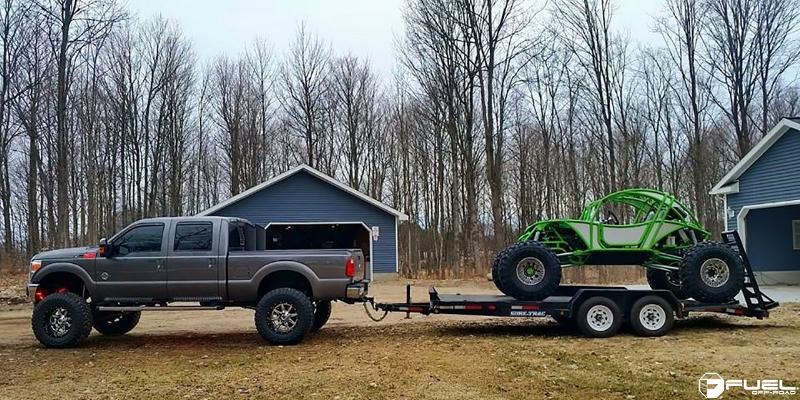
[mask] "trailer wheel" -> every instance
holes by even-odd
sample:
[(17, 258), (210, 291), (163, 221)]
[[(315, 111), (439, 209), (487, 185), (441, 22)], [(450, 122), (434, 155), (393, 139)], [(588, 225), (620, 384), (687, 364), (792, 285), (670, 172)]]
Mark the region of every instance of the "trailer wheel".
[(636, 334), (640, 336), (653, 337), (662, 336), (668, 332), (672, 327), (674, 323), (674, 312), (673, 308), (669, 302), (659, 296), (645, 296), (636, 301), (632, 306), (629, 319), (632, 328)]
[(314, 320), (314, 310), (310, 299), (301, 291), (290, 288), (279, 288), (270, 291), (261, 298), (256, 307), (255, 318), (255, 325), (261, 337), (272, 345), (293, 345), (301, 342), (310, 331)]
[(622, 324), (622, 312), (617, 304), (608, 298), (599, 296), (590, 298), (583, 302), (578, 309), (576, 320), (577, 325), (581, 332), (587, 336), (597, 338), (604, 338), (612, 336), (618, 332)]
[(87, 338), (92, 328), (92, 313), (90, 307), (83, 298), (74, 293), (67, 292), (51, 294), (47, 296), (35, 306), (32, 316), (32, 329), (37, 340), (46, 347), (53, 348), (67, 348), (77, 346)]
[(690, 249), (681, 261), (681, 281), (688, 295), (699, 301), (711, 303), (723, 302), (732, 299), (741, 291), (744, 284), (744, 266), (738, 255), (730, 248), (723, 244), (711, 242), (702, 242)]
[(495, 277), (499, 279), (495, 284), (501, 292), (520, 300), (540, 300), (549, 296), (557, 289), (561, 279), (561, 266), (556, 256), (546, 246), (534, 241), (528, 241), (511, 245), (498, 254), (495, 261), (497, 265)]
[(320, 301), (314, 303), (314, 320), (312, 325), (311, 332), (316, 332), (322, 328), (326, 324), (330, 317), (332, 309), (332, 305), (330, 301)]
[(681, 284), (679, 271), (672, 271), (668, 272), (651, 268), (647, 268), (646, 273), (647, 280), (650, 288), (658, 290), (669, 290), (679, 299), (683, 300), (688, 298), (689, 296)]

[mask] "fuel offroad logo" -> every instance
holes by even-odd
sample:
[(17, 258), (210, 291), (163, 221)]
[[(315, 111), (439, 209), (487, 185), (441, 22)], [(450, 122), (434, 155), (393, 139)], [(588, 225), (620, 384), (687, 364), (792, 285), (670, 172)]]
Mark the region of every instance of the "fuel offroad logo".
[(775, 379), (760, 379), (756, 380), (736, 379), (725, 379), (720, 375), (716, 373), (705, 373), (698, 381), (698, 388), (701, 395), (707, 399), (717, 399), (726, 391), (744, 391), (754, 395), (794, 395), (798, 392), (796, 387), (784, 384), (783, 380)]

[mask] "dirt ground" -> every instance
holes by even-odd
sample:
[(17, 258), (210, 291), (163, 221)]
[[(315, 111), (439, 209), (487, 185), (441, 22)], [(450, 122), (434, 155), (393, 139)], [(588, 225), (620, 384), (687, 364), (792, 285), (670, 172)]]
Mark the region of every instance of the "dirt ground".
[[(297, 347), (274, 347), (263, 344), (253, 327), (253, 311), (239, 310), (144, 314), (140, 326), (124, 337), (104, 337), (93, 333), (85, 345), (78, 349), (52, 350), (40, 347), (29, 330), (30, 306), (5, 299), (0, 303), (0, 399), (42, 399), (58, 394), (60, 398), (97, 399), (211, 399), (230, 398), (299, 399), (579, 399), (700, 399), (697, 380), (704, 372), (716, 372), (729, 378), (780, 379), (800, 387), (800, 304), (785, 304), (764, 321), (701, 315), (679, 322), (670, 335), (660, 338), (641, 338), (625, 333), (609, 339), (587, 339), (546, 319), (511, 319), (417, 315), (406, 321), (403, 314), (393, 314), (379, 324), (369, 320), (361, 307), (336, 303), (330, 324)], [(492, 293), (496, 291), (488, 281), (416, 282), (414, 298), (427, 299), (426, 287), (434, 282), (442, 293)], [(380, 301), (403, 301), (403, 281), (377, 283), (371, 290)], [(723, 399), (751, 397), (744, 392), (725, 392)], [(0, 283), (17, 285), (23, 278), (3, 278)]]

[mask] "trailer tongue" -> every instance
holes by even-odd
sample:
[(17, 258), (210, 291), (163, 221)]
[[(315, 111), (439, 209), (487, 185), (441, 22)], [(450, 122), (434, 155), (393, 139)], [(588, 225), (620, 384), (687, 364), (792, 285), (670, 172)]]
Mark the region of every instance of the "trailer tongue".
[(660, 336), (668, 332), (676, 318), (684, 318), (693, 312), (718, 313), (762, 319), (770, 316), (768, 311), (780, 305), (760, 291), (744, 249), (736, 232), (723, 232), (723, 240), (742, 258), (746, 271), (746, 281), (742, 293), (744, 304), (736, 300), (718, 303), (704, 303), (691, 300), (679, 300), (670, 290), (634, 289), (611, 286), (560, 285), (550, 297), (536, 301), (518, 300), (510, 296), (492, 295), (443, 294), (433, 287), (429, 287), (429, 298), (427, 302), (412, 302), (408, 287), (406, 302), (398, 303), (380, 303), (370, 299), (373, 309), (387, 312), (400, 312), (425, 314), (448, 314), (502, 317), (551, 317), (562, 324), (574, 324), (586, 335), (592, 337), (608, 337), (616, 333), (624, 322), (628, 323), (636, 333), (642, 336)]

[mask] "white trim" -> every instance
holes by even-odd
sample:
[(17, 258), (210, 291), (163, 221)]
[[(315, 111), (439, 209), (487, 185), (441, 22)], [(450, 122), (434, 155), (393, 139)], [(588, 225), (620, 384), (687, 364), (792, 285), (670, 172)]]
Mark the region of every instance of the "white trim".
[(782, 207), (787, 206), (800, 205), (800, 200), (792, 200), (790, 201), (786, 201), (766, 203), (745, 206), (740, 209), (737, 218), (737, 229), (743, 245), (746, 249), (746, 217), (750, 210)]
[(341, 182), (305, 164), (301, 164), (293, 168), (260, 184), (253, 187), (207, 209), (197, 214), (197, 216), (206, 216), (250, 196), (295, 174), (301, 171), (305, 171), (322, 180), (364, 201), (393, 215), (400, 220), (409, 220), (407, 215)]
[(717, 190), (710, 193), (710, 194), (719, 195), (723, 195), (739, 193), (739, 181), (737, 180), (731, 184), (724, 186), (723, 186)]
[(278, 221), (274, 222), (270, 222), (264, 227), (265, 231), (272, 225), (360, 225), (367, 230), (370, 241), (370, 259), (369, 263), (370, 273), (370, 277), (374, 277), (373, 262), (374, 258), (373, 245), (374, 239), (373, 239), (371, 227), (362, 221), (347, 221), (343, 222), (337, 221), (327, 221), (305, 222), (281, 222)]
[(398, 230), (399, 220), (396, 216), (394, 225), (395, 237), (395, 273), (399, 273), (399, 243), (400, 243), (398, 235)]
[(723, 194), (723, 210), (724, 230), (726, 231), (730, 231), (729, 226), (728, 219), (729, 221), (728, 212), (727, 194)]
[[(725, 187), (729, 185), (735, 181), (773, 145), (779, 139), (790, 129), (794, 129), (800, 132), (800, 123), (784, 118), (763, 137), (724, 177), (708, 192), (713, 195), (727, 193)], [(738, 182), (737, 184), (737, 193), (738, 191)]]

